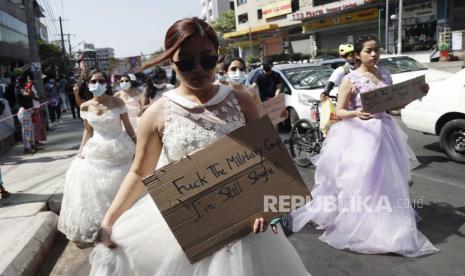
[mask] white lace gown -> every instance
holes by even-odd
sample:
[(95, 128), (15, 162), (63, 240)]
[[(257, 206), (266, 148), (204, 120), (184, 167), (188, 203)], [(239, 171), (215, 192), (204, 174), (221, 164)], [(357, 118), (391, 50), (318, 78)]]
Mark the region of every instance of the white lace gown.
[[(277, 235), (272, 233), (271, 229), (259, 234), (251, 234), (239, 240), (194, 264), (190, 264), (182, 249), (150, 196), (146, 195), (122, 215), (113, 226), (112, 240), (119, 246), (115, 249), (110, 249), (101, 244), (97, 245), (90, 255), (90, 262), (92, 266), (91, 275), (178, 276), (240, 276), (309, 275), (296, 251), (281, 231)], [(163, 98), (164, 106), (164, 119), (163, 148), (157, 168), (163, 166), (170, 162), (177, 160), (195, 150), (206, 146), (216, 139), (244, 125), (245, 121), (237, 100), (226, 86), (220, 86), (218, 93), (202, 107), (176, 94), (176, 90), (165, 93)]]
[(128, 172), (135, 152), (135, 144), (123, 130), (120, 115), (127, 112), (126, 106), (109, 110), (100, 115), (81, 111), (81, 117), (89, 123), (94, 130), (93, 136), (88, 141), (83, 149), (84, 159), (77, 157), (71, 164), (66, 175), (63, 198), (58, 225), (58, 229), (66, 235), (69, 240), (83, 242), (93, 242), (96, 236), (104, 215), (111, 204), (118, 190), (123, 179)]

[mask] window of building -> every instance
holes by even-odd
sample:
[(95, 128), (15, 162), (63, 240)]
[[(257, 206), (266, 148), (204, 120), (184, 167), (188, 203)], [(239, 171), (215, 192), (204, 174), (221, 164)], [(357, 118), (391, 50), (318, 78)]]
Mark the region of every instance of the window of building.
[(239, 24), (243, 24), (248, 22), (248, 13), (242, 13), (244, 14), (240, 14), (238, 17), (238, 20)]
[(236, 0), (237, 6), (244, 4), (248, 3), (247, 2), (247, 0)]
[(262, 19), (263, 15), (262, 13), (262, 9), (258, 9), (257, 12), (257, 17), (259, 20)]

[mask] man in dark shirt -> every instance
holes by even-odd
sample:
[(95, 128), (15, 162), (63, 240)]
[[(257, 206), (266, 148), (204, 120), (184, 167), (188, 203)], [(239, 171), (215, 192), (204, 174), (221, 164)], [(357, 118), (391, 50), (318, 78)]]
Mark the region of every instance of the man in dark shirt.
[(263, 69), (256, 73), (252, 80), (252, 87), (258, 87), (259, 92), (260, 96), (262, 102), (274, 97), (280, 93), (280, 91), (282, 80), (280, 74), (272, 70), (273, 64), (271, 59), (265, 58), (262, 63)]

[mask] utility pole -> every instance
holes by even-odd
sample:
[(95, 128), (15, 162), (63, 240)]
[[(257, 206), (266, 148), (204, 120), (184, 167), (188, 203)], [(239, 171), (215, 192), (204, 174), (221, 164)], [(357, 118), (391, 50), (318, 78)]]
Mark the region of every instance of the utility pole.
[(388, 49), (388, 45), (389, 47), (388, 40), (388, 35), (389, 17), (389, 0), (386, 0), (385, 15), (385, 50), (387, 53)]
[(28, 41), (30, 57), (31, 66), (31, 70), (33, 74), (34, 85), (38, 93), (39, 98), (44, 99), (45, 97), (44, 89), (43, 84), (41, 66), (40, 59), (38, 51), (39, 49), (37, 41), (38, 39), (36, 24), (36, 18), (33, 5), (34, 0), (24, 0), (25, 11), (28, 36)]
[(399, 55), (402, 54), (402, 16), (403, 4), (403, 0), (399, 0), (399, 16), (397, 20), (398, 20), (398, 40), (397, 45), (398, 51), (397, 51)]
[(66, 74), (67, 64), (66, 51), (64, 41), (64, 37), (62, 23), (62, 19), (60, 15), (59, 20), (60, 25), (61, 39), (62, 48), (63, 64), (63, 69), (65, 72)]
[(68, 37), (69, 51), (69, 55), (72, 56), (71, 39), (70, 41), (70, 38), (71, 34), (68, 33), (67, 35)]

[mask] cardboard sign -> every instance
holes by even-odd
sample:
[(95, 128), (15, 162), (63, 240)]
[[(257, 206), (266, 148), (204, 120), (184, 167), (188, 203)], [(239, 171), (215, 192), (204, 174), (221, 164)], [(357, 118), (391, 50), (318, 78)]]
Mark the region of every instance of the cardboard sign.
[(285, 109), (285, 95), (282, 93), (277, 96), (270, 99), (262, 103), (262, 105), (260, 109), (260, 117), (266, 116), (267, 114), (270, 119), (274, 125), (276, 125), (286, 119), (285, 117), (281, 117), (282, 113)]
[(255, 219), (261, 217), (269, 220), (283, 214), (272, 212), (264, 212), (264, 195), (293, 195), (308, 196), (309, 192), (272, 123), (268, 118), (264, 117), (217, 140), (206, 148), (197, 151), (183, 159), (172, 163), (156, 171), (144, 180), (147, 189), (189, 260), (193, 263), (215, 252), (230, 243), (250, 233)]
[(363, 108), (363, 111), (371, 113), (383, 112), (397, 107), (404, 106), (417, 99), (426, 95), (420, 88), (422, 84), (425, 84), (425, 76), (423, 75), (400, 83), (366, 92), (360, 94)]

